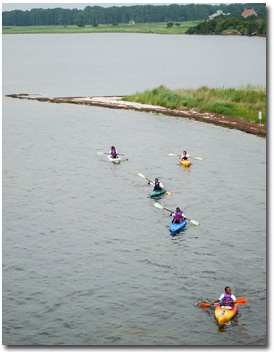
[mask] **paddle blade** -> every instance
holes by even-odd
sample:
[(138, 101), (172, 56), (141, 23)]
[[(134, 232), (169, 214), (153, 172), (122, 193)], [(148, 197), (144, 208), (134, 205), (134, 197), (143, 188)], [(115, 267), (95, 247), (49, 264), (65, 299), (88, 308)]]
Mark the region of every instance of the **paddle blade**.
[(170, 196), (173, 194), (170, 192), (166, 191), (166, 193), (169, 197)]
[(98, 152), (98, 155), (103, 155), (105, 153), (101, 152)]
[(176, 154), (171, 153), (167, 154), (171, 156), (176, 156)]
[(158, 203), (154, 203), (154, 205), (155, 207), (160, 209), (164, 209), (164, 207)]
[(205, 303), (201, 302), (202, 303), (198, 303), (198, 305), (203, 307), (203, 306), (207, 307), (205, 306), (210, 306), (210, 304), (209, 303)]
[(191, 223), (197, 226), (199, 226), (200, 225), (198, 221), (194, 220), (190, 220)]
[(142, 177), (142, 178), (146, 179), (146, 178), (143, 174), (139, 173), (138, 172), (138, 176)]
[(193, 157), (193, 159), (202, 160), (204, 160), (200, 157)]
[(247, 300), (243, 298), (238, 298), (240, 299), (237, 299), (233, 302), (235, 303), (242, 304), (246, 304), (247, 302)]

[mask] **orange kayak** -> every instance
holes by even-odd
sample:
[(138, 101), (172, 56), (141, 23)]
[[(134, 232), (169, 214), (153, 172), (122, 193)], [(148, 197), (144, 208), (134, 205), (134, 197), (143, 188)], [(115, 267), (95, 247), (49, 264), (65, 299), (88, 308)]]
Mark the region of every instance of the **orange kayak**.
[(185, 166), (190, 166), (191, 162), (189, 159), (185, 160), (181, 159), (179, 159), (180, 163), (181, 164)]
[(238, 309), (238, 305), (236, 302), (232, 308), (231, 309), (227, 308), (221, 308), (220, 302), (216, 307), (214, 313), (215, 311), (215, 316), (219, 324), (224, 324), (224, 323), (229, 321), (230, 320), (237, 314)]

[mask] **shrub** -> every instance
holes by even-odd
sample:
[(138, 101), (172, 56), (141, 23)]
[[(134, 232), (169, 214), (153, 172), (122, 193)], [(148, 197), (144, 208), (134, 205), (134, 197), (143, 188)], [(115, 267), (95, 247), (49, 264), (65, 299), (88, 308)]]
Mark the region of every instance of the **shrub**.
[(80, 23), (76, 25), (79, 27), (85, 27), (85, 24)]
[(98, 27), (98, 24), (94, 24), (91, 26), (95, 27)]
[(173, 22), (168, 22), (167, 25), (168, 28), (170, 28), (175, 25), (174, 24)]
[(112, 26), (118, 26), (118, 23), (113, 23)]
[(181, 26), (181, 23), (175, 23), (176, 26)]

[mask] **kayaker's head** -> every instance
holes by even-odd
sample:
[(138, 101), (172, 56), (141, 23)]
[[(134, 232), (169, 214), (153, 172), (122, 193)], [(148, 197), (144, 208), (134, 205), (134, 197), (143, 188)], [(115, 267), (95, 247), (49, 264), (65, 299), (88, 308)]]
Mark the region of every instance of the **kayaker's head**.
[(116, 148), (114, 146), (110, 146), (112, 147), (110, 148), (114, 150)]
[(225, 287), (225, 291), (227, 294), (231, 294), (231, 288), (227, 286)]
[(156, 179), (155, 177), (155, 183), (158, 183), (159, 182), (157, 177)]
[(185, 151), (183, 151), (183, 155), (186, 155), (188, 153)]
[(180, 208), (178, 206), (176, 209), (177, 214), (178, 213), (180, 212)]

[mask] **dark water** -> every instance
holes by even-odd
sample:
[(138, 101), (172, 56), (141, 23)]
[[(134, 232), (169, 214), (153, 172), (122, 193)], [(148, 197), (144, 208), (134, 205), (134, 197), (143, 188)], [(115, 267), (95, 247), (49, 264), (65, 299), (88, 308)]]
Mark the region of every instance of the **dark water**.
[[(64, 104), (50, 104), (4, 98), (3, 108), (3, 344), (8, 345), (265, 345), (266, 338), (266, 140), (246, 133), (185, 119), (146, 113)], [(150, 88), (159, 83), (172, 87), (190, 84), (168, 74), (159, 52), (169, 42), (188, 40), (188, 44), (210, 40), (216, 51), (223, 41), (229, 40), (232, 56), (252, 39), (258, 48), (266, 42), (260, 38), (180, 37), (134, 35), (130, 36), (118, 35), (59, 35), (38, 36), (3, 36), (3, 93), (35, 93), (48, 96), (108, 95), (117, 93), (128, 94), (151, 82)], [(168, 212), (156, 208), (148, 195), (152, 189), (137, 175), (139, 171), (149, 178), (158, 177), (174, 195), (157, 200), (169, 210), (181, 206), (188, 218), (200, 221), (200, 227), (193, 227), (189, 222), (180, 236), (170, 237), (168, 226), (170, 220)], [(249, 304), (239, 306), (239, 315), (222, 329), (217, 326), (212, 308), (207, 312), (196, 305), (203, 300), (212, 301), (218, 298), (228, 284), (237, 298), (245, 297)], [(184, 149), (203, 160), (194, 160), (189, 170), (180, 166), (176, 157), (168, 156), (169, 152), (180, 153)], [(107, 152), (112, 144), (129, 159), (113, 166), (101, 152)], [(97, 41), (101, 43), (92, 52), (109, 50), (109, 57), (97, 62), (85, 46), (86, 40)], [(157, 58), (152, 59), (141, 50), (137, 59), (132, 40), (138, 47), (154, 48)], [(246, 82), (245, 74), (228, 78), (235, 86)], [(208, 69), (206, 84), (217, 84), (217, 77)], [(153, 68), (151, 77), (147, 76), (146, 62), (158, 63)], [(139, 63), (139, 74), (131, 72), (134, 59)], [(18, 52), (26, 47), (36, 53), (34, 58), (27, 49), (21, 58)], [(257, 84), (263, 84), (265, 77), (258, 72)], [(192, 75), (199, 85), (196, 71), (192, 68)], [(265, 70), (261, 63), (258, 67), (260, 72)], [(63, 51), (64, 58), (57, 56)]]

